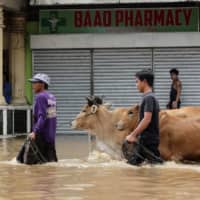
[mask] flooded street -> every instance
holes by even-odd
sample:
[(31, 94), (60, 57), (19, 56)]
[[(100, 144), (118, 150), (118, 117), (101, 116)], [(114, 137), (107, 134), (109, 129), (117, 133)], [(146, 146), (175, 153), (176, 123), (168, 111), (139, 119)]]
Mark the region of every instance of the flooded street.
[(89, 200), (111, 200), (132, 199), (155, 200), (159, 199), (166, 200), (172, 199), (181, 200), (185, 198), (195, 200), (200, 199), (199, 187), (200, 179), (200, 166), (196, 165), (192, 165), (176, 164), (170, 161), (162, 166), (151, 167), (153, 166), (133, 167), (123, 162), (111, 160), (104, 154), (94, 153), (88, 157), (89, 153), (88, 136), (57, 136), (57, 151), (59, 162), (42, 165), (33, 166), (29, 166), (18, 164), (13, 159), (18, 151), (23, 142), (23, 138), (5, 139), (0, 140), (0, 200), (48, 200), (80, 200), (84, 199)]

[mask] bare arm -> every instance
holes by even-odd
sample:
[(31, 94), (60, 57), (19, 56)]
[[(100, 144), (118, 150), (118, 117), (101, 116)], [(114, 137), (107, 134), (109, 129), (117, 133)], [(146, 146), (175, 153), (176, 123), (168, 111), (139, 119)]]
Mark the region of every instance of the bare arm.
[(172, 106), (173, 108), (177, 108), (177, 105), (180, 98), (182, 86), (181, 85), (181, 81), (178, 80), (176, 83), (176, 87), (175, 85), (177, 91), (176, 100), (172, 102)]
[(145, 112), (144, 115), (144, 117), (133, 132), (129, 133), (131, 134), (127, 136), (126, 139), (127, 140), (130, 142), (133, 142), (137, 140), (137, 136), (143, 132), (148, 126), (151, 121), (152, 115), (152, 113), (150, 112)]
[(177, 86), (177, 91), (176, 102), (178, 102), (180, 98), (182, 86), (181, 85), (181, 81), (177, 81), (176, 88)]

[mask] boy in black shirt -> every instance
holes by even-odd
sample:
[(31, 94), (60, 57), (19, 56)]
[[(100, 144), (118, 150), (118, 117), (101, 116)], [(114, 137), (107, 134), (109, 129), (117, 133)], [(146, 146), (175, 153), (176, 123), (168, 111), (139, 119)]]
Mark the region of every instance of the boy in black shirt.
[(181, 82), (178, 76), (179, 75), (179, 71), (175, 68), (174, 68), (170, 70), (170, 74), (172, 82), (171, 86), (170, 95), (170, 99), (168, 105), (167, 103), (167, 108), (170, 109), (175, 109), (180, 108), (181, 103), (180, 98), (181, 94), (182, 86)]
[(154, 76), (151, 70), (147, 69), (136, 73), (136, 85), (139, 91), (139, 92), (143, 93), (143, 97), (140, 106), (139, 119), (139, 123), (135, 130), (128, 135), (125, 139), (130, 143), (134, 143), (135, 147), (134, 156), (127, 162), (134, 165), (138, 165), (145, 161), (153, 164), (162, 162), (158, 148), (159, 142), (159, 104), (152, 91)]

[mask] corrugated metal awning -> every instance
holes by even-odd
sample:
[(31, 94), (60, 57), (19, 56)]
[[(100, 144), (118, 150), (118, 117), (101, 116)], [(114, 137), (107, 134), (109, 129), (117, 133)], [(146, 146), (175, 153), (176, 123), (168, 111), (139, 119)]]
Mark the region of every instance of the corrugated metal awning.
[(83, 4), (116, 4), (133, 3), (165, 3), (182, 2), (200, 2), (200, 0), (30, 0), (30, 5), (66, 5)]

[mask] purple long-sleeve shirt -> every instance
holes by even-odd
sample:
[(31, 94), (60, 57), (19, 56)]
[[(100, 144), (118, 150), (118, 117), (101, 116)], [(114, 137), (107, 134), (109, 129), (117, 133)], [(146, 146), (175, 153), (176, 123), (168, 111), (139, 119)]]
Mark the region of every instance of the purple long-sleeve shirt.
[(41, 134), (44, 138), (46, 142), (55, 144), (56, 125), (56, 100), (54, 96), (55, 95), (53, 95), (47, 91), (43, 91), (43, 92), (38, 93), (35, 98), (35, 102), (33, 110), (34, 121), (33, 126), (33, 131), (37, 134)]

